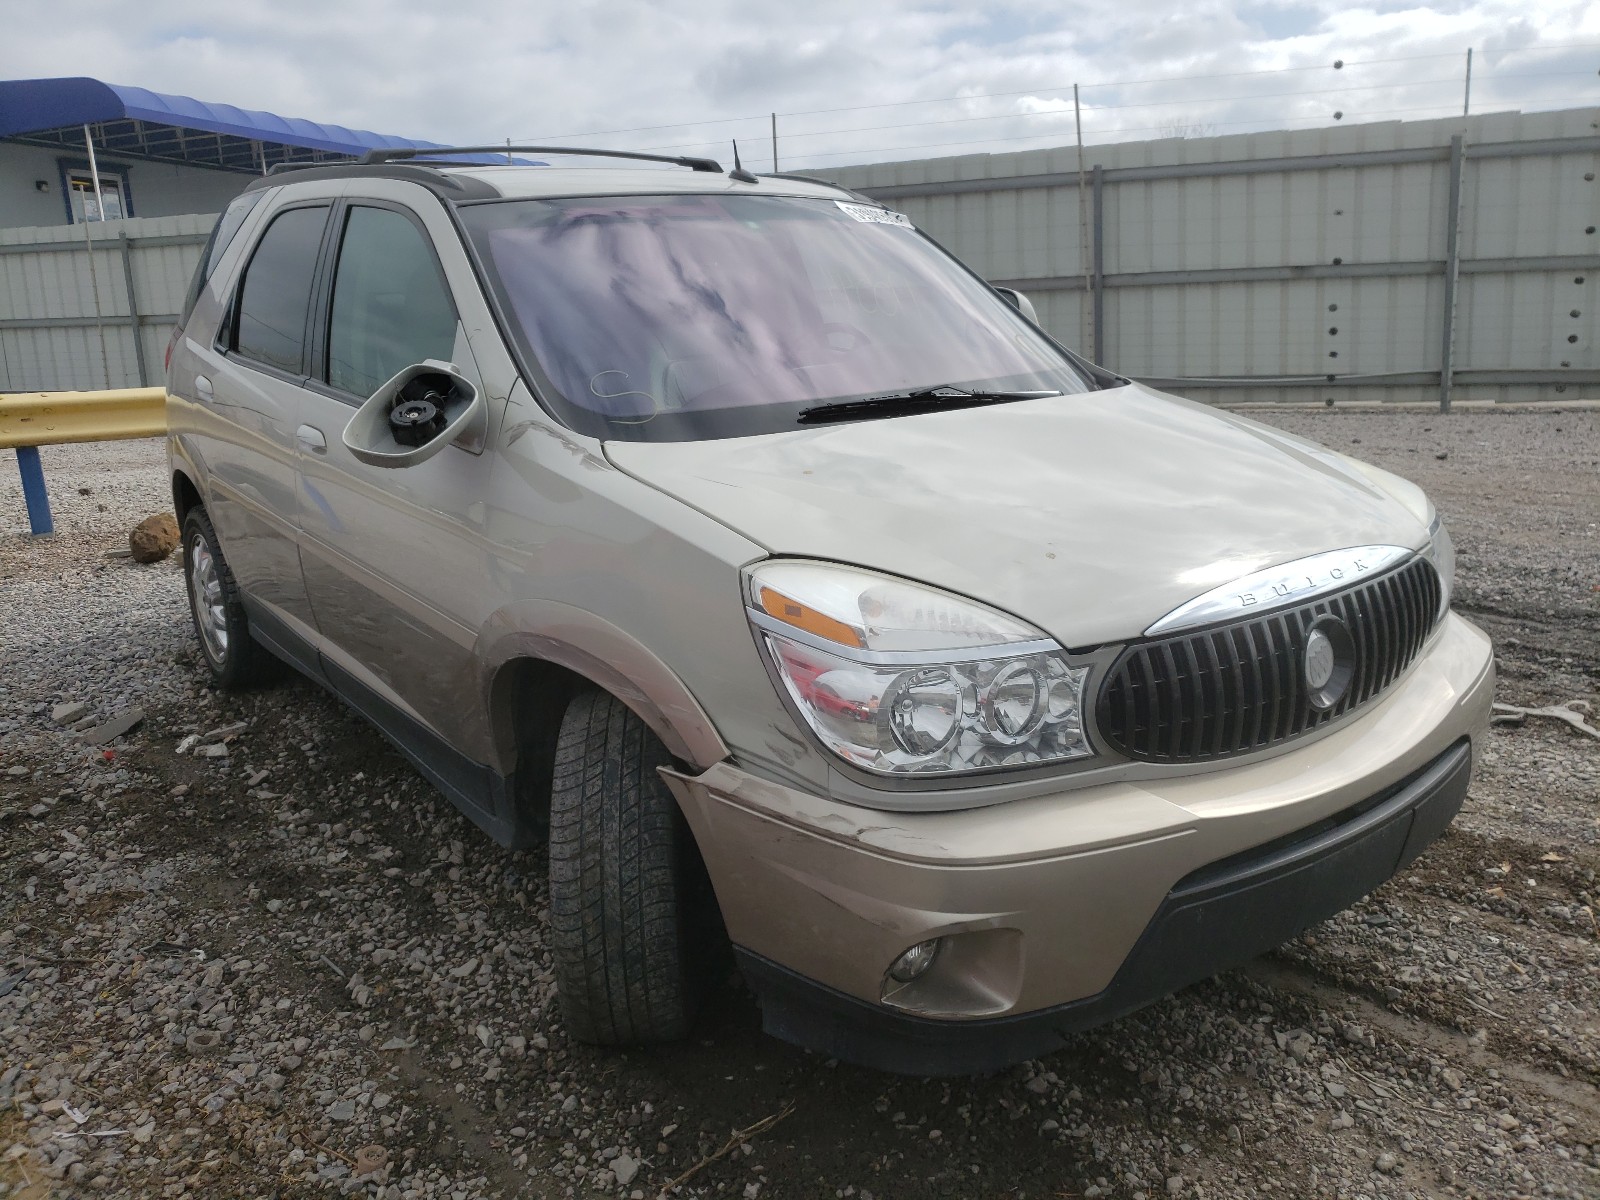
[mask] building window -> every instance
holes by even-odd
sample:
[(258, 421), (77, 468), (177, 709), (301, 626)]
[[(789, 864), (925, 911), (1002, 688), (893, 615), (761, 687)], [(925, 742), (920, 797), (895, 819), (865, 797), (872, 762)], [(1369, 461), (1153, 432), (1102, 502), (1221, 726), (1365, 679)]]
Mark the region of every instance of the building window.
[[(115, 220), (133, 215), (126, 168), (101, 165), (99, 169), (99, 197), (96, 193), (95, 176), (84, 161), (62, 161), (60, 165), (64, 196), (67, 206), (69, 222)], [(104, 206), (103, 216), (100, 210), (101, 201)]]

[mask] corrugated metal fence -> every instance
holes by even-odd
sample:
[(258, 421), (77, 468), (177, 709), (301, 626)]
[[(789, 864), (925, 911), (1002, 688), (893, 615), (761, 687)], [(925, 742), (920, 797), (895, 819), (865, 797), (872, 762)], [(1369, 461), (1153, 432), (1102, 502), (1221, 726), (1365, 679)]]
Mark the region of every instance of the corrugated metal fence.
[[(1028, 292), (1048, 329), (1117, 371), (1217, 401), (1438, 400), (1444, 397), (1506, 401), (1600, 398), (1600, 108), (1198, 139), (1131, 142), (1088, 148), (1082, 170), (1073, 148), (844, 168), (820, 173), (893, 204), (987, 277)], [(91, 224), (93, 271), (83, 227), (0, 230), (0, 391), (140, 386), (160, 383), (164, 347), (213, 217), (189, 216)]]
[(164, 353), (201, 250), (215, 220), (214, 214), (140, 218), (55, 228), (0, 229), (0, 391), (62, 390), (156, 386), (162, 383)]
[(1600, 234), (1600, 109), (1589, 109), (1091, 146), (1080, 162), (1073, 148), (904, 162), (814, 172), (896, 206), (985, 277), (1027, 292), (1051, 332), (1117, 371), (1214, 401), (1436, 400), (1558, 400), (1600, 396)]

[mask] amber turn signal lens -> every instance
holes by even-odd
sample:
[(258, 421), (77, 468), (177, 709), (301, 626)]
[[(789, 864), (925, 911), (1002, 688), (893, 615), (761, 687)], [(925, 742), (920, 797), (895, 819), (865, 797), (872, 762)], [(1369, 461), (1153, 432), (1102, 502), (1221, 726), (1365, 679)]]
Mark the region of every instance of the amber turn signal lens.
[(768, 615), (788, 625), (836, 644), (859, 648), (865, 647), (865, 640), (859, 631), (847, 624), (798, 602), (767, 586), (760, 586), (759, 599), (762, 610)]

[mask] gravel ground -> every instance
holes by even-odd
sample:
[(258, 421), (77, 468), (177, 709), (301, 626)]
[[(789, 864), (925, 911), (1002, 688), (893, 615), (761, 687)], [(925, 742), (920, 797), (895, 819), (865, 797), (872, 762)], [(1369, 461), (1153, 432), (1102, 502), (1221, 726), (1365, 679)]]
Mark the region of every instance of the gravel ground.
[[(11, 454), (0, 460), (0, 1196), (652, 1197), (697, 1165), (679, 1196), (876, 1197), (1600, 1197), (1600, 923), (1600, 742), (1550, 719), (1496, 727), (1462, 818), (1420, 862), (1365, 902), (1272, 955), (1086, 1035), (1055, 1056), (977, 1080), (911, 1081), (839, 1065), (763, 1037), (753, 1000), (730, 980), (687, 1045), (622, 1054), (570, 1042), (552, 1003), (544, 868), (539, 856), (496, 850), (355, 716), (302, 680), (239, 698), (205, 688), (176, 565), (111, 557), (137, 519), (167, 508), (159, 443), (46, 449), (59, 534), (29, 540)], [(1497, 638), (1504, 700), (1526, 706), (1600, 697), (1600, 413), (1333, 413), (1267, 414), (1264, 418), (1407, 474), (1430, 490), (1454, 532), (1461, 557), (1458, 604)], [(103, 752), (69, 726), (142, 707), (144, 723)]]

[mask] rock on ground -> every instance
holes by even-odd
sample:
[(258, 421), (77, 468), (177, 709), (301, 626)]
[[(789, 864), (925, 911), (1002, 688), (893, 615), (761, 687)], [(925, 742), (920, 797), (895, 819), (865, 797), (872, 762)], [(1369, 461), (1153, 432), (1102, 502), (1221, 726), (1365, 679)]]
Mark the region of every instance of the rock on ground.
[(179, 532), (174, 514), (162, 513), (144, 519), (129, 533), (129, 547), (134, 560), (141, 563), (153, 563), (165, 558), (177, 547)]

